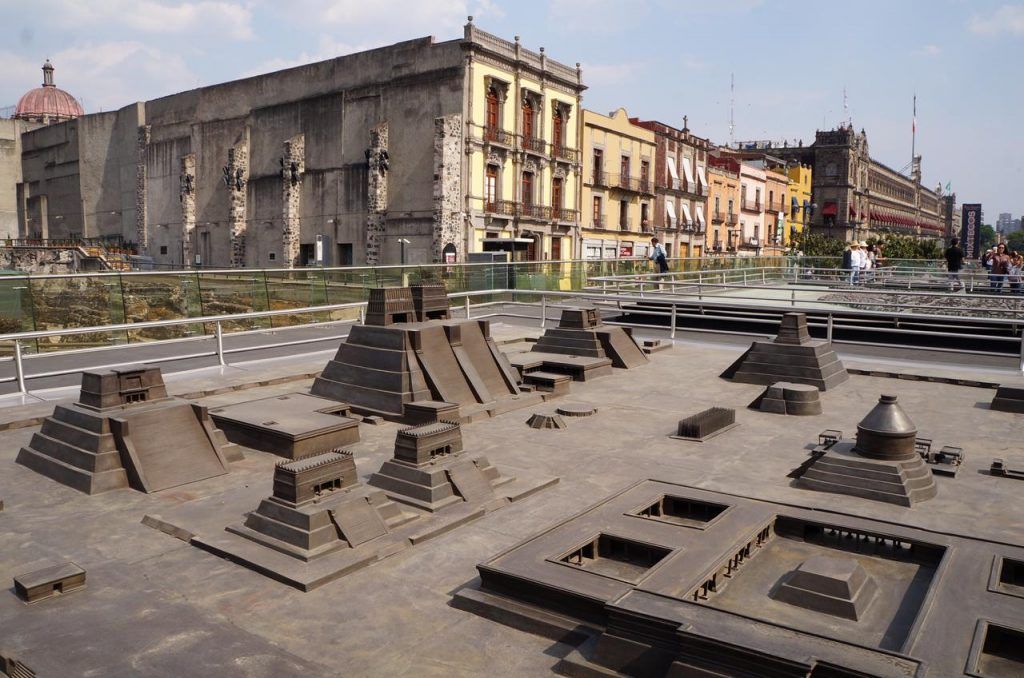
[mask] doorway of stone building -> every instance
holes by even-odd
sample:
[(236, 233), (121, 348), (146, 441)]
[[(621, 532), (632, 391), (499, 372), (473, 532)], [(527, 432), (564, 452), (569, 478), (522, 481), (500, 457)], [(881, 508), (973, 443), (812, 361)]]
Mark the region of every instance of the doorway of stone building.
[(315, 245), (312, 243), (304, 243), (300, 244), (299, 261), (300, 265), (304, 267), (315, 265)]
[(562, 245), (562, 237), (553, 236), (551, 240), (551, 260), (558, 261), (562, 259), (561, 245)]
[(338, 263), (339, 266), (352, 266), (354, 263), (353, 243), (337, 243)]

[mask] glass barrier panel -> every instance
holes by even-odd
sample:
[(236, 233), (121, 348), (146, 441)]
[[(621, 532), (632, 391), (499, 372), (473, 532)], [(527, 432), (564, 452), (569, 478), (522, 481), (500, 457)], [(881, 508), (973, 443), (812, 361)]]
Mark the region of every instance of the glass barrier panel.
[[(125, 306), (118, 275), (108, 275), (76, 276), (45, 278), (29, 278), (28, 282), (36, 330), (54, 330), (75, 327), (87, 327), (125, 323)], [(33, 348), (41, 352), (46, 352), (122, 344), (127, 342), (127, 332), (102, 332), (86, 335), (72, 335), (40, 339)]]
[[(186, 273), (156, 273), (148, 275), (127, 275), (121, 276), (127, 322), (141, 322), (182, 319), (201, 315), (201, 303), (196, 274)], [(130, 343), (190, 337), (205, 334), (201, 323), (129, 330), (128, 334)]]
[[(200, 293), (202, 316), (250, 313), (269, 310), (266, 280), (262, 271), (239, 270), (228, 272), (197, 273), (197, 278)], [(271, 328), (270, 318), (265, 317), (224, 321), (222, 325), (223, 332), (228, 332)], [(209, 323), (205, 331), (212, 334), (216, 329)]]

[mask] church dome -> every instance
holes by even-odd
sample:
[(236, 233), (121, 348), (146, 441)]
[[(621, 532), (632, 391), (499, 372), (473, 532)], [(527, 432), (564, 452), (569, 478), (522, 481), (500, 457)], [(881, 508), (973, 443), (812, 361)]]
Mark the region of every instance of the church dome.
[(16, 107), (15, 118), (44, 123), (58, 122), (75, 118), (84, 114), (82, 107), (76, 99), (69, 93), (56, 87), (53, 81), (53, 74), (54, 68), (48, 59), (42, 68), (44, 77), (43, 85), (28, 92), (22, 96)]

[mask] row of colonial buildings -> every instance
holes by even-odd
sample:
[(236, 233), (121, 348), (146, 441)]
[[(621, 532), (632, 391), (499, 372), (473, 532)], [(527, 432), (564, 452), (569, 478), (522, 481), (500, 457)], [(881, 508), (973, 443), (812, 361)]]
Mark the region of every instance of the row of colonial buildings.
[(585, 85), (579, 64), (570, 66), (477, 28), (470, 20), (461, 39), (442, 42), (424, 38), (317, 63), (132, 104), (115, 111), (84, 115), (72, 97), (54, 87), (52, 65), (44, 66), (44, 85), (26, 96), (0, 128), (0, 225), (10, 239), (123, 239), (162, 266), (256, 267), (461, 262), (505, 252), (515, 261), (647, 256), (652, 236), (665, 243), (672, 257), (780, 252), (807, 226), (846, 240), (892, 230), (927, 237), (943, 235), (943, 196), (922, 187), (918, 163), (909, 178), (869, 158), (866, 136), (846, 126), (817, 134), (814, 144), (796, 147), (756, 142), (725, 148), (692, 133), (684, 116), (682, 127), (630, 117), (623, 108), (606, 115), (581, 108)]

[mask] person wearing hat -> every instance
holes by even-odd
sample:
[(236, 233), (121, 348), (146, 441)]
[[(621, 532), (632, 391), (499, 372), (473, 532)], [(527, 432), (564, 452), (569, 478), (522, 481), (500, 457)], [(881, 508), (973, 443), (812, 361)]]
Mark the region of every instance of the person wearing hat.
[(854, 241), (850, 243), (851, 257), (851, 271), (849, 280), (850, 284), (857, 284), (860, 280), (861, 271), (865, 269), (865, 253), (860, 242)]

